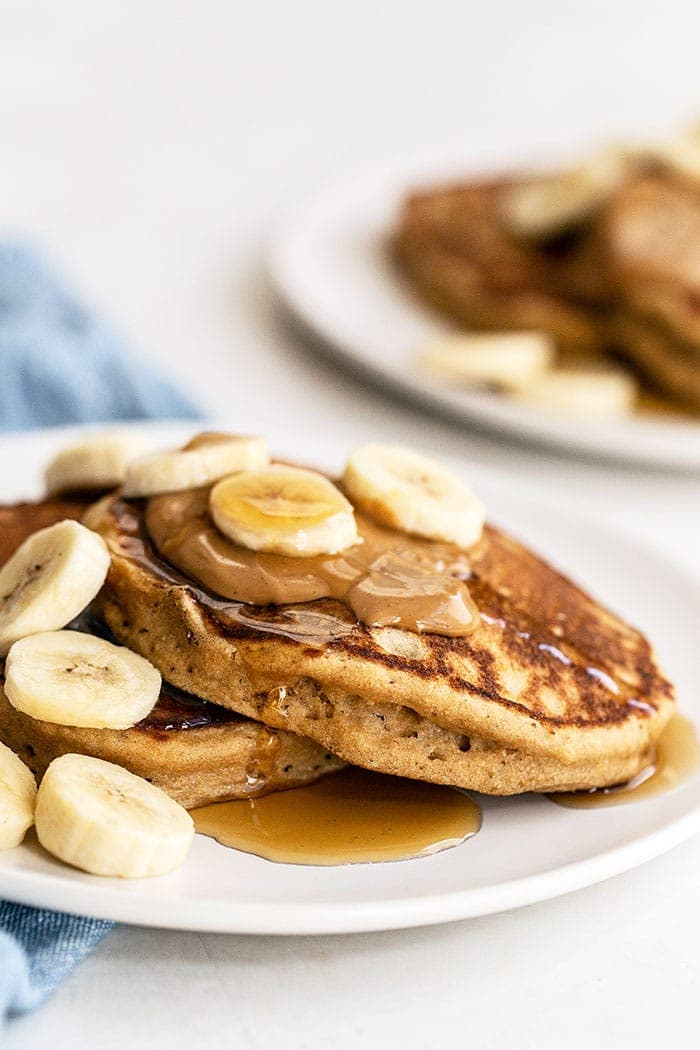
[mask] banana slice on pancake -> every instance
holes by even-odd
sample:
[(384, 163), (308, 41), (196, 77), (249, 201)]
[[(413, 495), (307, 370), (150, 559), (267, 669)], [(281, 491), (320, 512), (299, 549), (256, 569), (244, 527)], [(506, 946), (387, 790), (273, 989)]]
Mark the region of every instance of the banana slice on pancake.
[(593, 420), (601, 420), (623, 418), (631, 414), (634, 408), (638, 387), (632, 375), (621, 369), (560, 368), (547, 372), (513, 394), (517, 399), (529, 405), (565, 415)]
[(34, 813), (37, 790), (34, 777), (29, 769), (11, 749), (0, 743), (0, 849), (8, 849), (19, 845), (23, 840), (27, 830), (34, 822)]
[(128, 465), (123, 490), (126, 497), (143, 497), (205, 486), (231, 474), (262, 468), (270, 462), (267, 443), (264, 438), (255, 436), (241, 436), (207, 433), (198, 436), (182, 450), (157, 453), (136, 459)]
[(259, 471), (249, 471), (223, 479), (211, 490), (209, 504), (210, 513), (219, 530), (237, 543), (250, 549), (290, 556), (305, 557), (337, 553), (357, 543), (357, 529), (352, 506), (335, 485), (323, 475), (304, 469), (275, 464)]
[(658, 164), (694, 188), (700, 187), (700, 136), (695, 132), (689, 132), (672, 140), (649, 147), (643, 156)]
[(593, 212), (606, 201), (624, 181), (630, 170), (630, 158), (623, 150), (611, 149), (599, 154), (575, 169), (520, 182), (506, 191), (502, 203), (502, 217), (508, 228), (517, 236), (537, 240), (556, 236), (586, 221)]
[(382, 524), (425, 538), (450, 542), (465, 548), (471, 547), (481, 538), (485, 517), (484, 505), (459, 478), (441, 464), (427, 457), (402, 447), (379, 444), (368, 444), (357, 449), (349, 458), (343, 478), (343, 488), (356, 507)]
[(45, 478), (48, 494), (54, 495), (59, 493), (109, 489), (119, 486), (124, 480), (128, 463), (143, 453), (145, 441), (132, 433), (106, 432), (64, 449), (55, 456), (46, 469)]
[(161, 686), (161, 674), (144, 657), (99, 637), (76, 631), (54, 631), (33, 635), (16, 642), (8, 653), (5, 670), (5, 691), (9, 701), (15, 709), (36, 719), (61, 725), (95, 728), (126, 729), (138, 723), (150, 713), (159, 697)]
[(476, 384), (495, 386), (507, 389), (516, 389), (533, 380), (552, 364), (554, 357), (554, 342), (547, 334), (533, 331), (488, 333), (474, 332), (446, 333), (432, 340), (423, 352), (421, 360), (430, 370), (446, 376)]
[(67, 754), (55, 759), (49, 766), (39, 789), (35, 815), (37, 836), (43, 847), (64, 862), (91, 874), (125, 878), (136, 878), (162, 875), (174, 870), (184, 862), (193, 839), (194, 825), (187, 811), (157, 787), (117, 765), (85, 755)]
[(14, 642), (29, 635), (60, 629), (72, 620), (94, 599), (105, 580), (110, 564), (110, 556), (103, 538), (74, 520), (64, 520), (30, 535), (0, 570), (0, 655), (5, 655)]

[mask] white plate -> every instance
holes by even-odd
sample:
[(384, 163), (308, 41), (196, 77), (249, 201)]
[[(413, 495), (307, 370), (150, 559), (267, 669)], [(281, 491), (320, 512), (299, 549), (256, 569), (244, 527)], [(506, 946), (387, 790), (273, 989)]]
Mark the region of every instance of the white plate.
[[(222, 847), (212, 840), (198, 835), (185, 868), (165, 878), (128, 882), (92, 877), (72, 870), (51, 859), (33, 842), (0, 854), (0, 895), (17, 901), (145, 925), (227, 932), (294, 934), (374, 930), (435, 923), (494, 912), (552, 897), (622, 872), (669, 849), (700, 829), (700, 777), (694, 777), (671, 793), (624, 806), (585, 811), (565, 810), (536, 795), (501, 801), (483, 798), (483, 831), (464, 845), (421, 860), (329, 868), (278, 865)], [(700, 722), (698, 624), (700, 620), (700, 581), (653, 550), (578, 516), (564, 514), (556, 504), (522, 498), (512, 478), (480, 467), (456, 465), (486, 500), (494, 518), (531, 543), (616, 609), (643, 627), (656, 643), (662, 662), (678, 686), (682, 710)], [(50, 448), (65, 442), (64, 433), (4, 438), (0, 444), (0, 471), (3, 501), (25, 496)], [(157, 436), (166, 441), (180, 440), (192, 429), (156, 427)], [(289, 454), (308, 455), (309, 448), (290, 447)]]
[[(498, 394), (465, 387), (425, 375), (416, 365), (416, 354), (430, 336), (448, 327), (436, 315), (424, 308), (399, 279), (388, 255), (387, 240), (403, 195), (412, 188), (466, 175), (474, 166), (473, 159), (448, 154), (398, 162), (357, 173), (317, 194), (282, 227), (270, 251), (270, 272), (277, 291), (299, 320), (318, 337), (327, 353), (357, 369), (375, 383), (464, 422), (480, 424), (493, 431), (558, 447), (570, 452), (682, 469), (700, 469), (700, 422), (636, 418), (605, 423), (576, 420), (524, 406)], [(496, 157), (489, 158), (494, 171), (500, 166)]]

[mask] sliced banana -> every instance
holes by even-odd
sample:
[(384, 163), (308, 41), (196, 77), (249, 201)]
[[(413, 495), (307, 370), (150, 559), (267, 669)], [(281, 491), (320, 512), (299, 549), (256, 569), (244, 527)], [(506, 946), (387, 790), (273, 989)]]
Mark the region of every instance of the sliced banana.
[(19, 845), (23, 840), (27, 830), (34, 822), (34, 813), (37, 790), (34, 777), (30, 770), (12, 750), (0, 743), (0, 849), (8, 849)]
[(578, 368), (559, 368), (546, 373), (527, 386), (518, 391), (515, 396), (519, 401), (549, 411), (576, 417), (600, 420), (620, 418), (629, 415), (633, 410), (637, 394), (637, 384), (630, 374), (620, 369), (598, 370)]
[(123, 491), (126, 497), (143, 497), (201, 487), (228, 475), (263, 467), (269, 463), (269, 453), (265, 438), (250, 436), (220, 435), (208, 433), (197, 437), (182, 450), (152, 454), (136, 460), (128, 465)]
[(344, 489), (356, 507), (381, 523), (426, 538), (451, 542), (465, 548), (474, 545), (481, 537), (485, 518), (485, 506), (453, 473), (436, 461), (405, 448), (380, 444), (368, 444), (356, 450), (349, 458), (343, 478)]
[(12, 644), (19, 639), (40, 632), (62, 628), (79, 614), (94, 598), (104, 583), (110, 564), (108, 549), (102, 537), (74, 520), (65, 520), (41, 530), (28, 537), (0, 570), (0, 655), (6, 654)]
[(700, 184), (700, 138), (691, 133), (655, 147), (651, 152), (651, 157), (681, 179), (696, 187)]
[(125, 648), (113, 644), (99, 637), (75, 631), (55, 631), (32, 635), (14, 643), (7, 657), (5, 671), (5, 689), (8, 699), (14, 708), (36, 719), (61, 725), (96, 728), (126, 729), (138, 723), (149, 714), (158, 699), (161, 687), (161, 674), (145, 658)]
[(611, 149), (599, 154), (576, 169), (524, 181), (507, 190), (502, 201), (502, 217), (509, 229), (518, 236), (535, 239), (552, 237), (584, 222), (626, 179), (630, 170), (630, 159), (624, 151)]
[(554, 344), (551, 337), (543, 333), (532, 332), (478, 333), (474, 332), (446, 333), (431, 341), (423, 352), (422, 361), (429, 369), (446, 377), (462, 379), (471, 383), (496, 386), (508, 389), (515, 389), (530, 382), (550, 366), (554, 358)]
[(347, 500), (331, 481), (317, 472), (281, 465), (273, 465), (261, 470), (242, 473), (222, 480), (211, 490), (209, 505), (210, 513), (219, 530), (237, 543), (254, 550), (303, 557), (338, 553), (357, 542), (357, 530), (353, 509)]
[(92, 874), (125, 878), (138, 878), (165, 874), (181, 866), (187, 856), (194, 834), (194, 825), (187, 811), (157, 787), (117, 765), (96, 758), (75, 754), (67, 754), (53, 760), (44, 775), (37, 798), (35, 818), (38, 839), (45, 849), (66, 863)]
[(106, 432), (60, 451), (49, 464), (45, 473), (46, 486), (49, 494), (87, 490), (104, 490), (117, 487), (124, 481), (127, 465), (132, 460), (143, 453), (145, 444), (143, 438), (130, 433)]

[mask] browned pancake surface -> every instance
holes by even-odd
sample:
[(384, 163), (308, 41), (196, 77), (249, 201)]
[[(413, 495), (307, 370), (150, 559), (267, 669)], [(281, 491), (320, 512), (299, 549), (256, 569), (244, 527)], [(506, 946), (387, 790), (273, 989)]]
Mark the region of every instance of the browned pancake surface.
[(513, 539), (490, 527), (474, 557), (470, 588), (484, 619), (481, 627), (465, 639), (420, 635), (392, 628), (372, 629), (359, 625), (343, 605), (327, 600), (287, 607), (258, 608), (215, 599), (155, 557), (143, 532), (141, 506), (108, 499), (90, 512), (90, 524), (106, 535), (114, 562), (98, 607), (117, 637), (152, 658), (172, 681), (216, 702), (309, 735), (353, 761), (361, 761), (361, 746), (349, 750), (347, 737), (364, 738), (363, 714), (390, 703), (456, 738), (463, 735), (466, 754), (470, 752), (472, 738), (560, 763), (613, 763), (647, 751), (673, 709), (672, 689), (659, 671), (646, 639)]

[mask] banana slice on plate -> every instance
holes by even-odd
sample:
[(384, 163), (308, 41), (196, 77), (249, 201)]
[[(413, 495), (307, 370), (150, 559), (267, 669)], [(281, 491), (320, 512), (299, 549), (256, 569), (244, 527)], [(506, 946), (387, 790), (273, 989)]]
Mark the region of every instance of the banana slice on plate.
[(357, 530), (353, 509), (345, 497), (329, 479), (313, 471), (281, 465), (273, 465), (261, 470), (245, 472), (222, 480), (211, 490), (209, 505), (211, 515), (219, 530), (237, 543), (250, 549), (285, 555), (306, 557), (338, 553), (357, 542)]
[(554, 342), (547, 334), (534, 332), (479, 333), (475, 332), (446, 333), (436, 338), (427, 345), (421, 357), (422, 363), (430, 370), (446, 377), (461, 379), (471, 383), (515, 389), (533, 380), (551, 365), (554, 358)]
[(149, 714), (158, 699), (161, 687), (161, 674), (144, 657), (96, 636), (74, 631), (54, 631), (33, 635), (15, 642), (7, 657), (5, 671), (5, 689), (8, 700), (14, 708), (36, 719), (61, 725), (95, 728), (126, 729), (138, 723)]
[(368, 444), (356, 450), (349, 458), (343, 478), (343, 488), (357, 508), (381, 523), (424, 538), (451, 542), (466, 549), (480, 540), (485, 519), (485, 507), (459, 478), (438, 462), (405, 448), (380, 444)]
[(251, 436), (241, 436), (206, 433), (196, 437), (183, 450), (158, 453), (139, 458), (128, 465), (123, 490), (126, 497), (143, 497), (195, 488), (210, 484), (225, 476), (242, 471), (257, 469), (266, 466), (270, 459), (267, 444), (264, 438)]
[(34, 813), (37, 790), (34, 777), (30, 770), (12, 750), (0, 743), (0, 849), (8, 849), (19, 845), (23, 840), (27, 830), (34, 822)]
[(44, 475), (49, 495), (67, 492), (98, 490), (115, 488), (124, 482), (127, 464), (132, 460), (143, 453), (145, 444), (144, 439), (131, 433), (107, 432), (93, 436), (89, 439), (60, 451), (49, 464)]
[(102, 537), (73, 520), (65, 520), (41, 530), (28, 537), (0, 570), (0, 655), (5, 655), (13, 643), (19, 639), (39, 632), (60, 629), (77, 616), (94, 598), (104, 583), (110, 564), (110, 555)]
[(67, 754), (53, 760), (44, 775), (37, 798), (35, 818), (38, 840), (46, 850), (64, 862), (91, 874), (125, 878), (139, 878), (165, 874), (181, 866), (187, 856), (194, 834), (193, 822), (187, 811), (157, 787), (117, 765), (96, 758), (75, 754)]
[(553, 237), (581, 224), (620, 187), (629, 174), (631, 161), (625, 150), (609, 149), (599, 154), (577, 168), (521, 182), (505, 191), (502, 203), (502, 217), (510, 231), (517, 236), (535, 239)]
[(620, 369), (607, 369), (561, 368), (549, 371), (515, 393), (515, 398), (522, 403), (556, 413), (593, 420), (601, 420), (622, 418), (630, 415), (634, 408), (638, 388), (634, 378), (628, 373)]

